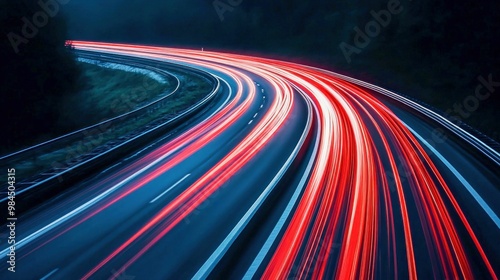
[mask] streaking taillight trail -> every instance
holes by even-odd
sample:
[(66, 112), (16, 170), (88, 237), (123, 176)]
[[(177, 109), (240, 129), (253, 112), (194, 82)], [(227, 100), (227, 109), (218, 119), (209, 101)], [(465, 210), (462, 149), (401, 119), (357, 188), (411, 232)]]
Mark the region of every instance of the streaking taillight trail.
[[(144, 176), (129, 176), (135, 169), (131, 168), (116, 176), (123, 179), (123, 187), (113, 195), (85, 212), (31, 252), (43, 246), (133, 194), (166, 172), (174, 168), (217, 139), (249, 111), (259, 92), (250, 75), (255, 75), (266, 81), (270, 87), (268, 108), (244, 137), (213, 165), (181, 192), (163, 206), (121, 244), (103, 255), (82, 278), (91, 279), (118, 256), (126, 259), (116, 270), (118, 274), (126, 271), (174, 229), (182, 221), (257, 157), (277, 136), (291, 118), (299, 91), (313, 109), (306, 113), (313, 117), (317, 133), (317, 150), (312, 155), (313, 165), (301, 195), (277, 240), (262, 246), (266, 250), (256, 250), (253, 265), (245, 272), (245, 279), (256, 277), (264, 279), (330, 279), (418, 278), (423, 277), (454, 279), (481, 277), (497, 278), (498, 260), (492, 259), (485, 250), (477, 225), (473, 225), (454, 193), (455, 187), (450, 186), (441, 170), (408, 126), (384, 103), (371, 92), (328, 72), (297, 64), (275, 60), (224, 53), (119, 44), (73, 41), (75, 49), (145, 58), (182, 64), (225, 75), (238, 88), (229, 101), (211, 116), (139, 160), (136, 167), (156, 162)], [(141, 248), (132, 248), (139, 240), (143, 241)], [(218, 263), (216, 259), (208, 272)]]

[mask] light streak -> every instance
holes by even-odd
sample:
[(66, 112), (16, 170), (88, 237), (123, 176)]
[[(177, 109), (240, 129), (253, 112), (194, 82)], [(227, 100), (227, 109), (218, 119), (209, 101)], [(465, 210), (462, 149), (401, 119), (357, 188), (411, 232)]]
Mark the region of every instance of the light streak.
[[(234, 125), (244, 117), (252, 119), (250, 132), (213, 166), (176, 197), (170, 201), (124, 242), (100, 260), (82, 277), (87, 280), (143, 237), (146, 245), (136, 251), (127, 251), (127, 260), (117, 273), (124, 272), (200, 205), (221, 188), (269, 144), (291, 116), (294, 104), (293, 88), (297, 88), (307, 96), (311, 102), (319, 132), (315, 157), (311, 163), (309, 177), (288, 224), (282, 225), (284, 232), (272, 252), (268, 245), (256, 259), (263, 267), (262, 279), (286, 279), (291, 276), (300, 278), (372, 279), (390, 275), (394, 278), (417, 279), (422, 272), (430, 270), (434, 278), (473, 278), (478, 267), (497, 280), (494, 264), (488, 257), (477, 235), (446, 181), (421, 144), (421, 138), (370, 92), (332, 74), (302, 65), (280, 61), (223, 53), (142, 46), (74, 41), (77, 49), (112, 53), (173, 62), (211, 70), (231, 78), (236, 87), (234, 97), (218, 112), (143, 158), (137, 165), (145, 164), (168, 154), (168, 159), (148, 168), (140, 178), (131, 178), (124, 187), (79, 218), (42, 246), (135, 192), (192, 156)], [(248, 72), (265, 80), (272, 88), (267, 92), (269, 108), (258, 115), (249, 110), (258, 92)], [(156, 234), (148, 239), (143, 236), (154, 230)], [(136, 166), (126, 171), (131, 172), (140, 169)], [(471, 252), (480, 257), (471, 260)], [(389, 173), (395, 181), (390, 183)]]

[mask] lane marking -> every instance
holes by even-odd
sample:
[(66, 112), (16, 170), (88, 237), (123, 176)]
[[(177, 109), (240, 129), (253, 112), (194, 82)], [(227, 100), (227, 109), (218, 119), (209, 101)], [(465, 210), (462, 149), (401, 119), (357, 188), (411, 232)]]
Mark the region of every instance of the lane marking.
[(450, 170), (465, 187), (496, 225), (500, 230), (500, 219), (479, 194), (472, 186), (449, 161), (431, 145), (421, 136), (414, 130), (405, 123), (403, 122), (407, 128), (435, 154)]
[(422, 113), (427, 117), (446, 125), (451, 126), (450, 130), (463, 139), (483, 152), (484, 154), (497, 163), (499, 163), (500, 153), (496, 151), (491, 147), (479, 139), (463, 129), (451, 121), (435, 112), (405, 97), (393, 92), (372, 84), (343, 75), (337, 73), (314, 67), (309, 67), (311, 68), (334, 76), (355, 84), (368, 88), (385, 95)]
[(53, 270), (43, 277), (39, 279), (41, 280), (45, 280), (48, 279), (48, 278), (59, 270), (59, 268), (57, 268)]
[(254, 121), (252, 120), (250, 120), (248, 124), (249, 125)]
[[(181, 146), (176, 149), (170, 151), (156, 160), (146, 166), (123, 180), (119, 183), (97, 196), (61, 217), (38, 230), (34, 232), (18, 242), (16, 242), (16, 248), (18, 249), (23, 247), (39, 237), (70, 219), (91, 207), (130, 181), (134, 179), (139, 175), (150, 168), (171, 155), (184, 147), (185, 146)], [(232, 95), (232, 89), (226, 81), (222, 79), (222, 81), (228, 85), (229, 89), (229, 94), (224, 103), (216, 110), (221, 110), (223, 106), (227, 103)], [(3, 259), (7, 257), (7, 253), (10, 251), (10, 247), (8, 247), (0, 252), (0, 259)], [(201, 123), (205, 122), (217, 112), (214, 112)]]
[[(191, 279), (206, 279), (227, 251), (250, 221), (281, 179), (292, 163), (304, 143), (307, 136), (307, 132), (312, 126), (311, 116), (308, 114), (308, 119), (307, 124), (296, 146), (284, 164), (273, 179), (232, 230), (198, 271)], [(315, 157), (314, 153), (310, 161), (311, 167)], [(300, 183), (306, 184), (304, 177), (309, 177), (304, 175)], [(306, 100), (308, 107), (308, 113), (311, 109), (311, 105)], [(318, 144), (318, 140), (317, 138), (316, 144)], [(307, 175), (309, 172), (305, 172)]]
[(161, 138), (154, 142), (150, 145), (142, 149), (133, 155), (125, 159), (126, 160), (128, 160), (138, 155), (147, 149), (148, 149), (163, 141), (169, 137), (171, 137), (175, 132), (176, 134), (177, 130), (175, 130)]
[(167, 194), (167, 193), (178, 185), (191, 175), (192, 174), (187, 174), (173, 185), (162, 193), (148, 203), (153, 203), (163, 196), (163, 195)]
[[(175, 149), (170, 151), (164, 155), (141, 169), (104, 192), (85, 203), (58, 219), (54, 221), (42, 228), (31, 234), (25, 238), (16, 243), (16, 247), (20, 248), (66, 221), (77, 215), (82, 212), (94, 205), (124, 185), (137, 177), (142, 173), (166, 158), (181, 148), (179, 146), (179, 149)], [(9, 248), (5, 248), (0, 254), (0, 259), (6, 257), (8, 252)]]
[(108, 168), (102, 171), (100, 174), (102, 174), (121, 164), (122, 164), (122, 161), (118, 162), (120, 163), (115, 164)]
[[(208, 117), (202, 122), (204, 122), (208, 119), (209, 119), (221, 110), (229, 101), (232, 96), (233, 92), (232, 88), (231, 87), (228, 82), (219, 76), (214, 74), (211, 75), (213, 75), (218, 78), (218, 79), (226, 84), (229, 90), (229, 94), (223, 103)], [(200, 123), (202, 123), (201, 121)]]
[(253, 117), (254, 118), (259, 114), (257, 113), (255, 113)]
[[(259, 252), (245, 274), (242, 279), (249, 280), (253, 279), (258, 269), (259, 268), (275, 242), (280, 232), (281, 232), (293, 209), (299, 199), (302, 192), (306, 184), (316, 158), (319, 147), (319, 142), (321, 131), (321, 129), (318, 125), (318, 128), (316, 136), (316, 140), (314, 145), (314, 149), (303, 176), (302, 177), (297, 188), (293, 194), (290, 200), (281, 216)], [(318, 110), (314, 110), (318, 119), (319, 118)]]

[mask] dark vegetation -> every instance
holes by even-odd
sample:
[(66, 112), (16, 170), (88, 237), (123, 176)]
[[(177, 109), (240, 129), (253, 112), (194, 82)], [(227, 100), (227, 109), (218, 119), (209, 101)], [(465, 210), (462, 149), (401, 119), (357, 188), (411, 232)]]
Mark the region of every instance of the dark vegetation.
[[(354, 27), (364, 28), (367, 23), (372, 20), (371, 10), (387, 9), (388, 0), (370, 0), (350, 1), (328, 0), (309, 1), (299, 0), (251, 0), (231, 1), (239, 4), (224, 12), (224, 21), (221, 21), (213, 6), (213, 0), (200, 1), (190, 0), (153, 1), (119, 0), (101, 1), (95, 0), (75, 1), (68, 4), (67, 14), (71, 15), (69, 23), (72, 38), (81, 39), (153, 44), (223, 50), (281, 58), (320, 66), (375, 83), (414, 97), (445, 111), (464, 101), (467, 96), (473, 95), (478, 82), (477, 77), (492, 75), (494, 81), (500, 80), (498, 47), (500, 43), (500, 2), (495, 0), (475, 1), (417, 1), (401, 0), (402, 12), (393, 16), (388, 26), (383, 28), (359, 54), (353, 54), (351, 63), (347, 62), (339, 46), (343, 42), (353, 44)], [(472, 112), (464, 121), (499, 140), (500, 124), (499, 120), (500, 88)], [(89, 14), (93, 18), (92, 22), (87, 21)]]
[[(500, 1), (490, 0), (477, 2), (463, 1), (417, 1), (401, 0), (402, 12), (392, 17), (388, 25), (358, 53), (350, 55), (352, 60), (349, 64), (339, 46), (343, 42), (353, 45), (354, 27), (363, 29), (373, 18), (369, 11), (386, 9), (389, 0), (361, 1), (245, 0), (225, 12), (223, 22), (213, 6), (214, 1), (176, 0), (167, 1), (153, 0), (147, 2), (135, 0), (73, 0), (60, 7), (61, 13), (49, 18), (48, 23), (37, 30), (37, 34), (26, 43), (19, 44), (17, 54), (8, 38), (10, 32), (22, 35), (23, 17), (31, 21), (34, 14), (41, 9), (35, 0), (0, 0), (0, 27), (3, 38), (0, 42), (1, 126), (2, 136), (0, 142), (3, 150), (28, 143), (52, 130), (64, 117), (59, 109), (64, 101), (86, 86), (80, 82), (82, 74), (65, 44), (66, 39), (96, 40), (137, 43), (224, 50), (285, 59), (319, 66), (372, 82), (416, 98), (445, 111), (454, 109), (455, 104), (463, 104), (467, 97), (474, 94), (480, 76), (500, 82), (500, 57), (497, 52), (500, 41)], [(500, 141), (500, 111), (500, 86), (473, 111), (462, 119), (495, 139)]]
[(141, 106), (147, 104), (160, 97), (160, 94), (169, 92), (177, 86), (177, 82), (174, 78), (166, 79), (164, 84), (144, 74), (129, 72), (123, 70), (111, 69), (88, 63), (79, 62), (77, 66), (83, 71), (79, 81), (84, 87), (75, 93), (63, 97), (62, 104), (60, 108), (60, 117), (57, 123), (58, 132), (57, 130), (52, 137), (81, 128), (92, 125), (128, 112)]
[[(2, 40), (0, 40), (0, 77), (1, 93), (0, 109), (2, 116), (0, 128), (2, 136), (0, 142), (1, 150), (7, 150), (32, 141), (40, 135), (52, 130), (54, 124), (59, 118), (59, 107), (63, 97), (71, 94), (77, 90), (80, 85), (77, 82), (80, 76), (80, 71), (69, 49), (65, 44), (67, 37), (66, 25), (63, 19), (59, 17), (50, 18), (44, 26), (36, 31), (32, 30), (29, 34), (36, 34), (31, 38), (26, 38), (22, 36), (23, 16), (31, 21), (34, 13), (41, 10), (36, 1), (10, 0), (0, 0), (0, 25)], [(8, 36), (13, 33), (17, 34), (17, 40), (24, 41), (14, 48)]]
[[(23, 178), (28, 178), (56, 166), (70, 166), (89, 153), (100, 151), (111, 142), (119, 143), (139, 132), (143, 132), (164, 123), (205, 97), (212, 89), (212, 84), (206, 79), (195, 75), (171, 72), (181, 80), (181, 86), (176, 93), (168, 96), (161, 106), (155, 106), (139, 117), (120, 119), (104, 126), (94, 129), (88, 134), (82, 133), (79, 138), (69, 141), (65, 141), (63, 145), (56, 145), (39, 153), (33, 154), (26, 158), (18, 158), (9, 162), (9, 166), (16, 166), (16, 173)], [(108, 94), (112, 96), (120, 97), (118, 101), (123, 102), (122, 96), (129, 94), (121, 87), (117, 87), (114, 91), (108, 92), (104, 89), (89, 92), (85, 91), (79, 92), (74, 98), (83, 98), (83, 94)], [(96, 115), (111, 117), (107, 114), (115, 114), (114, 110), (105, 103), (101, 103), (90, 109)], [(137, 74), (115, 70), (103, 69), (107, 71), (118, 72), (107, 81), (112, 85), (122, 75)], [(101, 69), (87, 70), (88, 64), (84, 67), (86, 74), (96, 72), (105, 76), (111, 73), (106, 73)], [(163, 85), (155, 86), (152, 82), (148, 81), (150, 94), (165, 86)], [(100, 82), (100, 79), (92, 75), (89, 85)], [(96, 118), (88, 113), (81, 112), (83, 118)], [(141, 84), (136, 80), (134, 84), (130, 84), (129, 90)], [(85, 103), (93, 103), (91, 98), (85, 97)], [(129, 102), (123, 106), (129, 111)], [(0, 167), (10, 168), (0, 163)], [(137, 98), (133, 104), (139, 104)], [(86, 104), (80, 108), (85, 108), (90, 104)], [(134, 77), (132, 75), (130, 80), (134, 81)], [(98, 113), (99, 109), (105, 112)], [(143, 87), (141, 91), (146, 92)], [(100, 104), (104, 107), (99, 108)]]
[[(142, 74), (108, 69), (85, 63), (77, 63), (70, 46), (66, 45), (67, 33), (65, 18), (58, 15), (48, 18), (47, 23), (39, 27), (34, 24), (33, 15), (44, 9), (35, 1), (8, 1), (0, 0), (0, 26), (3, 38), (0, 47), (0, 71), (1, 96), (0, 109), (3, 116), (0, 127), (3, 136), (0, 141), (0, 155), (39, 143), (127, 112), (155, 98), (175, 84), (162, 84)], [(28, 27), (25, 31), (25, 17), (35, 28)], [(22, 32), (28, 32), (29, 36)]]

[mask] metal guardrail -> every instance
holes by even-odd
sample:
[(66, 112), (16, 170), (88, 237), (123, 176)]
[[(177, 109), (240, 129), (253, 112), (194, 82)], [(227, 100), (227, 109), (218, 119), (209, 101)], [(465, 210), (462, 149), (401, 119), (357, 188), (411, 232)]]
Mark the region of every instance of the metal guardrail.
[(495, 144), (490, 146), (473, 134), (475, 131), (463, 122), (456, 124), (451, 121), (430, 108), (421, 102), (397, 93), (393, 92), (363, 81), (340, 74), (316, 68), (314, 68), (342, 79), (375, 91), (412, 109), (416, 112), (433, 121), (448, 130), (454, 133), (458, 137), (473, 147), (497, 166), (500, 166), (500, 153), (493, 148), (499, 145), (497, 142), (483, 134), (479, 134), (479, 137), (483, 136), (486, 141)]
[[(43, 149), (50, 149), (54, 145), (61, 145), (62, 141), (73, 141), (81, 137), (81, 135), (87, 136), (88, 135), (93, 135), (93, 130), (102, 127), (108, 128), (113, 123), (117, 121), (124, 121), (142, 115), (145, 111), (154, 107), (155, 106), (163, 106), (162, 102), (164, 102), (172, 95), (176, 93), (179, 88), (178, 86), (174, 91), (155, 101), (126, 113), (101, 122), (75, 131), (55, 138), (45, 142), (31, 146), (7, 155), (0, 156), (0, 161), (9, 161), (17, 159), (20, 157), (33, 157), (33, 154), (30, 154), (31, 151), (43, 152), (47, 150), (40, 150)], [(189, 71), (193, 70), (193, 73), (200, 73), (201, 71), (194, 69), (188, 69), (188, 67), (182, 66), (177, 67), (173, 65), (168, 66), (170, 63), (166, 63), (162, 66), (173, 68), (182, 72), (182, 70)], [(162, 75), (171, 75), (170, 73), (156, 69), (156, 72)], [(215, 78), (212, 77), (212, 82), (215, 82)], [(135, 64), (137, 68), (142, 66)], [(142, 68), (146, 68), (143, 65)], [(150, 67), (149, 70), (153, 70)]]
[[(66, 165), (58, 166), (53, 166), (52, 169), (46, 170), (37, 176), (25, 181), (16, 182), (17, 188), (16, 195), (30, 196), (24, 193), (34, 192), (33, 190), (60, 183), (64, 179), (65, 180), (89, 170), (98, 165), (104, 165), (119, 156), (123, 155), (132, 150), (136, 146), (155, 136), (166, 128), (169, 128), (190, 116), (194, 115), (207, 105), (221, 90), (221, 85), (219, 80), (215, 77), (203, 71), (185, 66), (180, 66), (169, 63), (161, 63), (162, 67), (168, 67), (175, 68), (176, 72), (183, 71), (190, 74), (196, 73), (213, 84), (212, 90), (201, 100), (195, 104), (176, 114), (171, 115), (167, 115), (135, 131), (121, 137), (115, 141), (111, 141), (94, 149), (88, 153), (84, 153)], [(117, 122), (121, 122), (132, 119), (137, 116), (144, 114), (165, 102), (172, 93), (162, 98), (133, 111), (92, 126), (70, 133), (54, 139), (22, 150), (2, 157), (0, 159), (2, 161), (10, 161), (15, 160), (20, 157), (29, 157), (58, 145), (64, 147), (64, 143), (71, 142), (92, 135), (92, 130), (100, 128), (110, 129), (105, 126)], [(0, 198), (0, 202), (4, 202), (9, 198), (7, 196)]]

